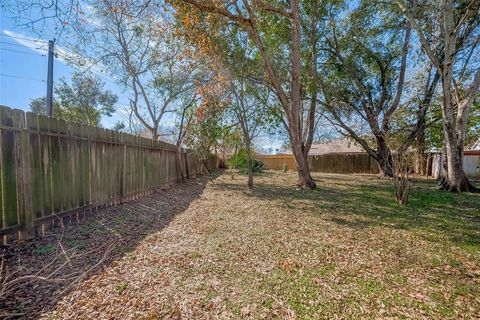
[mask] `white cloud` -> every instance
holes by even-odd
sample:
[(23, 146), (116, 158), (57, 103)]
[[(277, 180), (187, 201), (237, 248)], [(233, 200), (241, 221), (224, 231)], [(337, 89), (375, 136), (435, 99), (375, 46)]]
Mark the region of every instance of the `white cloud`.
[(38, 53), (42, 54), (46, 54), (48, 50), (48, 41), (46, 41), (41, 39), (37, 39), (27, 36), (14, 32), (7, 30), (3, 30), (3, 33), (14, 41)]
[[(48, 41), (43, 39), (35, 38), (7, 30), (3, 30), (3, 33), (14, 41), (22, 45), (27, 48), (36, 52), (45, 56), (48, 52)], [(56, 45), (55, 48), (55, 52), (58, 54), (57, 59), (63, 63), (67, 63), (66, 60), (69, 55), (68, 51)]]
[[(106, 68), (90, 59), (86, 59), (78, 54), (75, 53), (68, 50), (63, 47), (56, 44), (55, 47), (56, 59), (62, 63), (67, 65), (73, 62), (78, 67), (83, 68), (87, 68), (97, 75), (103, 76), (107, 76), (109, 75), (102, 71), (107, 69)], [(27, 48), (36, 52), (45, 56), (48, 52), (48, 40), (45, 40), (28, 36), (8, 30), (3, 30), (3, 33), (7, 36), (12, 40), (22, 45)]]
[(87, 23), (93, 26), (98, 27), (103, 27), (103, 24), (101, 20), (95, 16), (95, 9), (94, 7), (90, 5), (87, 5), (85, 6), (84, 7), (85, 14), (84, 18), (86, 22)]

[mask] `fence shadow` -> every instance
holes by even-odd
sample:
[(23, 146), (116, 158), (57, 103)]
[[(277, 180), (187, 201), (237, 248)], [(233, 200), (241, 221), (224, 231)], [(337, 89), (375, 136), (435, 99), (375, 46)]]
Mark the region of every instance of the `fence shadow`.
[[(27, 275), (47, 276), (61, 267), (51, 278), (51, 282), (35, 279), (24, 281), (0, 301), (0, 318), (37, 318), (43, 313), (53, 309), (61, 298), (76, 287), (77, 283), (82, 283), (101, 271), (115, 261), (129, 254), (143, 239), (166, 228), (175, 216), (185, 211), (190, 204), (201, 196), (208, 182), (218, 177), (219, 172), (215, 172), (208, 176), (201, 177), (176, 185), (170, 189), (158, 191), (139, 200), (108, 208), (94, 213), (79, 223), (54, 230), (46, 237), (14, 244), (4, 249), (4, 259), (9, 273), (17, 272), (11, 279)], [(72, 286), (72, 281), (61, 281), (71, 277), (78, 280)], [(110, 246), (112, 251), (106, 252)], [(6, 276), (4, 271), (2, 277)]]

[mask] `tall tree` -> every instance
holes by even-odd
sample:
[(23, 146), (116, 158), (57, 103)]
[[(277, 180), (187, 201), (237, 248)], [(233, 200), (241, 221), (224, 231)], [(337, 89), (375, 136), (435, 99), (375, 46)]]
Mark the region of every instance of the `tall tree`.
[(453, 192), (472, 191), (479, 191), (469, 181), (463, 169), (466, 130), (471, 108), (480, 88), (480, 63), (476, 57), (480, 56), (480, 0), (452, 0), (430, 1), (414, 0), (410, 1), (396, 0), (397, 4), (415, 31), (422, 48), (434, 66), (439, 70), (442, 90), (442, 101), (441, 105), (443, 122), (444, 140), (447, 165), (447, 173), (441, 184), (442, 188)]
[[(207, 23), (213, 28), (223, 28), (223, 30), (211, 32), (215, 34), (227, 30), (232, 24), (248, 34), (252, 44), (256, 49), (256, 55), (261, 62), (265, 83), (275, 94), (281, 106), (285, 125), (289, 134), (292, 150), (297, 164), (298, 178), (298, 185), (305, 188), (315, 189), (316, 184), (311, 176), (308, 161), (308, 155), (315, 130), (316, 97), (306, 99), (306, 94), (315, 94), (315, 91), (306, 89), (302, 74), (316, 72), (316, 50), (307, 46), (308, 50), (302, 50), (303, 44), (309, 44), (305, 40), (305, 23), (311, 18), (315, 28), (320, 10), (315, 10), (317, 1), (305, 1), (293, 0), (288, 3), (281, 1), (226, 1), (172, 0), (180, 20), (187, 27), (197, 28), (202, 23), (201, 19), (210, 19)], [(310, 72), (305, 70), (306, 61), (312, 61)], [(302, 53), (309, 50), (313, 53), (306, 55)], [(193, 18), (198, 23), (190, 23)], [(316, 45), (315, 38), (312, 45)]]
[(208, 166), (206, 165), (206, 161), (211, 155), (215, 153), (222, 137), (230, 130), (231, 125), (226, 125), (224, 120), (225, 112), (224, 114), (225, 108), (217, 100), (217, 104), (211, 101), (208, 104), (201, 106), (195, 110), (195, 116), (190, 126), (188, 135), (185, 136), (184, 143), (186, 147), (190, 150), (202, 161), (204, 169), (209, 172)]
[[(398, 130), (403, 137), (399, 148), (402, 153), (406, 152), (408, 148), (412, 146), (416, 149), (415, 162), (415, 172), (422, 175), (426, 175), (426, 162), (425, 153), (427, 149), (426, 133), (435, 122), (427, 122), (434, 106), (435, 93), (439, 82), (440, 76), (438, 71), (430, 64), (424, 69), (419, 69), (418, 72), (422, 74), (418, 82), (414, 84), (416, 90), (407, 103), (407, 115), (404, 113), (399, 115), (396, 120), (397, 124), (406, 122), (411, 125), (409, 130), (402, 126)], [(408, 108), (408, 105), (412, 105), (412, 108)]]
[(76, 34), (80, 44), (77, 49), (80, 55), (85, 58), (86, 64), (90, 63), (95, 66), (103, 66), (130, 94), (130, 108), (132, 113), (149, 132), (153, 139), (158, 139), (160, 126), (166, 114), (185, 107), (183, 104), (189, 100), (185, 97), (191, 97), (196, 90), (194, 82), (197, 71), (195, 66), (185, 59), (184, 52), (185, 48), (172, 32), (168, 19), (164, 18), (164, 13), (156, 3), (148, 0), (143, 1), (104, 0), (96, 2), (87, 18), (91, 22), (79, 29)]
[(247, 186), (251, 191), (253, 188), (253, 177), (254, 153), (253, 142), (260, 132), (262, 126), (265, 126), (268, 120), (269, 108), (269, 92), (263, 87), (256, 87), (246, 81), (244, 76), (241, 73), (236, 80), (232, 81), (231, 89), (234, 97), (231, 108), (235, 119), (239, 126), (242, 134), (242, 141), (245, 147), (247, 164), (247, 171), (248, 177)]
[[(404, 90), (411, 31), (409, 24), (402, 21), (379, 5), (367, 0), (362, 2), (352, 11), (350, 7), (352, 3), (347, 1), (350, 6), (331, 9), (329, 21), (326, 26), (324, 52), (325, 50), (326, 61), (321, 80), (322, 95), (321, 101), (328, 111), (333, 123), (340, 128), (341, 132), (358, 142), (372, 158), (377, 161), (381, 176), (392, 176), (391, 152), (387, 139), (391, 129), (392, 116), (399, 108)], [(368, 139), (373, 136), (373, 143)]]
[(259, 60), (250, 58), (255, 54), (255, 49), (250, 46), (248, 36), (237, 29), (233, 29), (231, 33), (230, 41), (226, 44), (227, 58), (226, 66), (229, 70), (230, 82), (231, 101), (229, 110), (233, 121), (238, 127), (241, 134), (242, 140), (246, 156), (248, 180), (247, 185), (251, 191), (253, 188), (253, 178), (254, 154), (253, 143), (254, 139), (258, 136), (262, 128), (273, 118), (271, 113), (272, 105), (272, 101), (269, 88), (255, 79), (259, 78), (258, 70), (259, 68)]
[[(180, 175), (182, 181), (185, 181), (185, 176), (189, 173), (187, 172), (184, 173), (182, 168), (181, 161), (182, 161), (181, 156), (182, 147), (184, 144), (186, 137), (190, 134), (190, 130), (192, 126), (194, 119), (195, 112), (192, 110), (195, 110), (199, 99), (195, 93), (188, 103), (182, 103), (183, 108), (177, 111), (180, 117), (179, 123), (176, 125), (177, 129), (177, 134), (175, 144), (177, 148), (177, 170), (179, 171)], [(175, 131), (172, 132), (175, 133)]]

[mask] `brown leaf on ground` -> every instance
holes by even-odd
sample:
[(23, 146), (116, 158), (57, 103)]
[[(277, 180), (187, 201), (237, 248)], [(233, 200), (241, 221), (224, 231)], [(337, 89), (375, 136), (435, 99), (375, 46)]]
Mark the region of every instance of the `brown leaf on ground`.
[[(436, 190), (434, 181), (415, 180), (408, 206), (397, 206), (390, 182), (366, 175), (342, 175), (316, 174), (314, 178), (322, 178), (316, 191), (305, 191), (292, 188), (296, 180), (295, 173), (266, 172), (256, 176), (254, 192), (246, 192), (246, 178), (238, 174), (234, 180), (227, 174), (201, 178), (123, 205), (99, 212), (77, 226), (69, 226), (62, 232), (64, 249), (85, 252), (111, 240), (117, 241), (115, 248), (100, 268), (59, 296), (66, 284), (33, 283), (20, 288), (0, 304), (3, 313), (22, 313), (25, 317), (47, 319), (343, 319), (347, 318), (474, 319), (480, 316), (480, 195), (463, 194), (453, 195)], [(8, 266), (13, 269), (25, 265), (23, 274), (37, 271), (51, 260), (59, 248), (49, 246), (60, 238), (60, 234), (53, 234), (48, 238), (9, 247)], [(94, 265), (100, 257), (100, 253), (87, 258), (73, 261), (67, 272), (82, 271)]]

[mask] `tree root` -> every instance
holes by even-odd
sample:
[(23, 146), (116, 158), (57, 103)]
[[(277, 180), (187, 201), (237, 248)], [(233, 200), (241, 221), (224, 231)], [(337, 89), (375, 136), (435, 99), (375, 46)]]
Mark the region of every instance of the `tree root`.
[(475, 186), (465, 177), (460, 186), (460, 188), (450, 185), (446, 177), (443, 177), (440, 181), (439, 179), (438, 186), (439, 190), (443, 190), (456, 193), (466, 192), (475, 193), (480, 193), (480, 188), (479, 188)]
[(468, 191), (472, 193), (480, 193), (480, 188), (475, 186), (469, 182), (468, 185)]
[(316, 183), (315, 183), (312, 178), (310, 183), (304, 180), (300, 180), (298, 181), (296, 186), (301, 189), (310, 190), (315, 190), (317, 187)]

